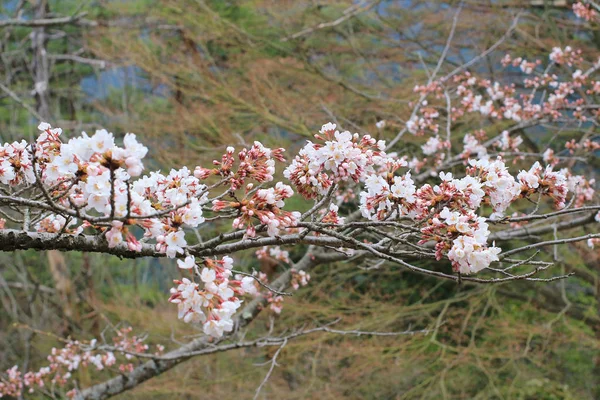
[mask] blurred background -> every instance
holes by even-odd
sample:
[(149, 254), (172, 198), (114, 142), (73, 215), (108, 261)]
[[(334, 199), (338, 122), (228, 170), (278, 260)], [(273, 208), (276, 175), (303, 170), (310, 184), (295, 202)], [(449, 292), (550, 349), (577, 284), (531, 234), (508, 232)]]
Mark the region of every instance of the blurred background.
[[(402, 128), (412, 112), (413, 86), (425, 83), (444, 48), (459, 2), (423, 0), (343, 1), (307, 0), (113, 0), (2, 0), (0, 10), (0, 140), (33, 139), (39, 118), (63, 128), (66, 138), (103, 127), (119, 136), (132, 131), (151, 149), (145, 165), (150, 169), (207, 165), (230, 144), (238, 148), (257, 139), (272, 147), (284, 147), (289, 158), (326, 122), (332, 121), (346, 129), (390, 139)], [(298, 399), (311, 398), (420, 399), (600, 399), (600, 309), (598, 301), (600, 257), (580, 242), (562, 247), (557, 270), (577, 273), (572, 279), (540, 284), (517, 282), (496, 286), (456, 285), (393, 268), (366, 271), (349, 262), (324, 265), (311, 272), (311, 283), (285, 302), (283, 313), (274, 320), (275, 330), (341, 318), (344, 329), (391, 331), (428, 328), (430, 334), (405, 337), (360, 337), (313, 335), (291, 341), (277, 358), (278, 365), (262, 393), (263, 398)], [(46, 353), (63, 338), (91, 339), (110, 327), (130, 325), (150, 343), (174, 348), (197, 332), (179, 321), (167, 298), (172, 279), (181, 276), (172, 261), (155, 259), (125, 260), (91, 254), (26, 251), (0, 254), (0, 371), (17, 364), (24, 369), (42, 366)], [(567, 1), (519, 0), (465, 0), (458, 20), (455, 35), (442, 71), (449, 71), (480, 53), (507, 35), (498, 49), (472, 68), (493, 79), (510, 82), (521, 74), (517, 68), (502, 69), (499, 61), (508, 51), (515, 57), (547, 59), (552, 46), (581, 48), (586, 55), (600, 54), (600, 29), (575, 19)], [(191, 360), (123, 395), (121, 399), (250, 398), (266, 374), (274, 349), (245, 349)], [(539, 128), (521, 131), (527, 148), (538, 153), (548, 135), (557, 135), (564, 142), (582, 133), (566, 129), (559, 132)], [(275, 270), (250, 254), (235, 256), (242, 269)], [(407, 134), (396, 150), (401, 154), (412, 154), (425, 140)], [(76, 376), (81, 388), (116, 372), (83, 372)], [(466, 132), (484, 127), (474, 118), (455, 125), (457, 143)], [(271, 322), (265, 314), (251, 325), (252, 336), (266, 332)], [(6, 24), (14, 18), (54, 21), (46, 24)], [(305, 250), (299, 246), (288, 249), (295, 258)], [(289, 208), (303, 209), (307, 205), (296, 199)], [(485, 130), (501, 133), (502, 122)], [(521, 10), (517, 27), (505, 35)], [(374, 125), (381, 120), (387, 121), (381, 130)]]

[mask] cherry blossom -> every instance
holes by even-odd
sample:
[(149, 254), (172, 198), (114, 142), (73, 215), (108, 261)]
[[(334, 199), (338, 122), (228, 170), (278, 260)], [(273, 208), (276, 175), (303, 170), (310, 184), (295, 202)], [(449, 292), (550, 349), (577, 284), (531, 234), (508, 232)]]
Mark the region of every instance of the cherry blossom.
[(206, 179), (213, 175), (220, 176), (229, 181), (232, 190), (236, 190), (242, 187), (247, 180), (252, 179), (260, 183), (272, 181), (275, 170), (275, 161), (285, 162), (283, 155), (284, 149), (280, 148), (274, 150), (267, 148), (260, 143), (256, 141), (250, 149), (242, 149), (238, 154), (239, 165), (235, 173), (233, 169), (235, 162), (234, 154), (235, 150), (232, 146), (227, 147), (226, 152), (222, 157), (220, 161), (212, 161), (216, 168), (210, 169), (204, 168), (199, 166), (195, 168), (194, 175), (200, 179)]
[[(200, 282), (196, 283), (187, 278), (175, 281), (176, 287), (172, 288), (169, 301), (178, 305), (178, 318), (187, 323), (202, 324), (204, 333), (215, 337), (219, 337), (233, 329), (233, 323), (232, 316), (240, 306), (242, 301), (237, 297), (247, 294), (253, 295), (257, 292), (253, 284), (254, 279), (250, 277), (232, 279), (233, 260), (227, 256), (220, 259), (204, 259), (202, 269), (199, 275)], [(182, 262), (178, 262), (179, 267), (185, 270), (190, 270), (194, 268), (196, 261), (194, 257), (189, 256)]]
[(494, 211), (491, 218), (502, 217), (504, 212), (521, 193), (521, 186), (508, 171), (502, 159), (499, 156), (495, 161), (491, 162), (486, 159), (476, 161), (470, 159), (469, 164), (473, 167), (468, 170), (472, 175), (477, 175), (483, 184), (482, 188), (487, 195)]
[[(248, 295), (255, 298), (251, 303), (275, 315), (282, 312), (286, 295), (283, 280), (295, 290), (310, 283), (309, 268), (324, 262), (351, 259), (394, 263), (414, 272), (451, 280), (491, 283), (517, 279), (544, 281), (544, 277), (529, 278), (546, 262), (512, 258), (514, 254), (563, 240), (557, 233), (555, 242), (536, 242), (517, 248), (505, 244), (508, 240), (529, 238), (530, 227), (536, 238), (553, 233), (543, 221), (555, 217), (556, 226), (571, 228), (577, 223), (600, 223), (594, 179), (582, 165), (600, 150), (598, 138), (592, 134), (600, 113), (593, 101), (600, 93), (600, 81), (595, 79), (600, 63), (572, 46), (554, 47), (540, 60), (505, 54), (500, 63), (511, 72), (511, 79), (483, 76), (481, 69), (467, 70), (467, 64), (442, 77), (443, 68), (429, 75), (427, 82), (413, 88), (419, 98), (408, 102), (410, 110), (366, 126), (364, 135), (327, 123), (286, 163), (283, 148), (269, 148), (257, 141), (237, 149), (230, 145), (211, 164), (149, 172), (145, 167), (148, 150), (133, 133), (115, 134), (103, 129), (64, 138), (62, 130), (41, 122), (38, 137), (31, 143), (22, 140), (0, 145), (0, 178), (2, 202), (8, 211), (0, 221), (0, 228), (16, 250), (28, 240), (32, 248), (66, 250), (72, 241), (88, 249), (128, 257), (148, 256), (172, 258), (178, 274), (167, 301), (177, 305), (178, 320), (201, 327), (204, 334), (218, 339), (233, 331), (236, 315)], [(26, 373), (13, 366), (0, 379), (0, 396), (21, 396), (23, 392), (48, 385), (66, 385), (76, 370), (93, 365), (98, 370), (113, 367), (125, 375), (137, 369), (131, 359), (138, 353), (148, 353), (149, 346), (128, 331), (118, 332), (112, 346), (91, 341), (67, 340), (64, 348), (52, 350), (46, 367)], [(559, 131), (585, 132), (560, 143), (557, 136), (546, 149), (530, 141), (526, 130), (551, 124)], [(236, 271), (230, 253), (255, 251), (256, 257), (276, 270), (255, 272), (251, 263), (240, 263), (253, 272)], [(596, 23), (597, 10), (580, 2), (572, 6), (575, 14), (587, 22)], [(405, 124), (392, 142), (377, 140), (402, 120)], [(586, 240), (589, 247), (600, 246), (595, 232), (569, 241)], [(533, 266), (532, 272), (520, 273), (511, 266)], [(406, 143), (400, 140), (405, 132), (413, 134)], [(577, 221), (566, 216), (587, 212)], [(433, 260), (441, 261), (435, 269), (428, 266)], [(410, 264), (415, 258), (426, 262)]]
[(274, 187), (267, 189), (261, 189), (239, 201), (229, 201), (217, 200), (213, 201), (213, 211), (219, 211), (233, 209), (238, 211), (241, 214), (233, 220), (232, 224), (233, 228), (240, 229), (246, 229), (246, 235), (253, 238), (256, 234), (256, 228), (254, 224), (256, 220), (266, 226), (269, 236), (275, 236), (279, 235), (280, 231), (288, 227), (294, 227), (300, 217), (300, 213), (296, 211), (292, 212), (286, 211), (282, 209), (285, 205), (284, 200), (289, 198), (293, 195), (293, 191), (289, 185), (278, 182)]
[[(43, 388), (48, 384), (52, 385), (65, 386), (73, 377), (76, 371), (93, 366), (96, 370), (100, 371), (116, 365), (122, 372), (133, 369), (133, 365), (129, 361), (132, 357), (131, 353), (147, 353), (149, 349), (143, 338), (131, 334), (132, 327), (125, 327), (116, 331), (112, 339), (112, 345), (101, 344), (95, 339), (83, 342), (75, 340), (67, 340), (65, 346), (61, 348), (53, 347), (47, 358), (48, 364), (36, 371), (21, 372), (16, 365), (6, 371), (5, 377), (0, 377), (0, 397), (8, 396), (13, 397), (19, 397), (26, 392), (32, 393), (37, 389)], [(72, 390), (67, 393), (67, 397), (72, 397), (77, 393)], [(164, 346), (158, 346), (158, 354), (164, 350)], [(119, 359), (121, 354), (123, 359)]]
[(299, 154), (284, 171), (284, 176), (291, 181), (305, 198), (314, 198), (319, 194), (325, 194), (332, 184), (351, 180), (355, 182), (363, 181), (368, 173), (373, 170), (373, 165), (381, 165), (387, 158), (384, 151), (385, 141), (377, 141), (369, 135), (361, 137), (357, 134), (353, 134), (348, 131), (338, 132), (335, 124), (329, 123), (322, 126), (315, 138), (324, 144), (310, 142), (302, 148)]
[(577, 2), (573, 4), (573, 11), (576, 15), (578, 17), (583, 19), (587, 21), (591, 21), (597, 18), (597, 12), (588, 4), (584, 4), (581, 2)]
[(536, 193), (545, 194), (553, 199), (556, 207), (560, 208), (564, 207), (568, 190), (567, 179), (565, 175), (561, 172), (553, 171), (551, 166), (547, 166), (544, 170), (538, 161), (527, 171), (521, 171), (517, 177), (523, 185), (523, 191), (526, 196)]
[[(310, 273), (295, 266), (290, 245), (320, 247), (347, 258), (357, 255), (393, 261), (418, 272), (456, 280), (466, 279), (490, 282), (501, 278), (473, 278), (466, 275), (502, 273), (494, 264), (504, 260), (500, 226), (509, 226), (516, 230), (538, 226), (528, 220), (550, 218), (537, 212), (552, 203), (558, 210), (552, 217), (590, 205), (597, 223), (595, 181), (572, 167), (571, 161), (586, 159), (600, 149), (597, 138), (587, 135), (532, 152), (521, 131), (526, 124), (562, 124), (569, 119), (580, 126), (598, 121), (597, 107), (586, 107), (585, 95), (600, 95), (600, 82), (591, 78), (600, 64), (586, 62), (580, 49), (554, 47), (545, 62), (506, 55), (501, 63), (524, 77), (520, 85), (490, 80), (467, 71), (416, 86), (413, 91), (421, 96), (401, 133), (412, 132), (415, 152), (400, 144), (386, 151), (388, 144), (371, 136), (338, 129), (336, 124), (326, 122), (281, 171), (278, 163), (285, 163), (283, 148), (271, 149), (258, 142), (239, 150), (229, 145), (211, 167), (175, 168), (168, 171), (146, 171), (144, 161), (149, 152), (132, 133), (117, 135), (102, 129), (65, 140), (60, 129), (41, 122), (36, 142), (17, 141), (0, 146), (0, 178), (4, 202), (17, 209), (32, 208), (38, 213), (18, 221), (25, 233), (46, 237), (97, 240), (107, 253), (174, 257), (181, 278), (175, 280), (168, 301), (177, 305), (179, 321), (200, 326), (205, 335), (219, 338), (234, 330), (234, 319), (246, 296), (256, 297), (260, 305), (276, 315), (282, 312), (286, 293), (271, 287), (267, 273), (235, 271), (231, 252), (256, 249), (256, 257), (277, 265), (277, 273), (285, 272), (294, 291), (310, 283)], [(62, 349), (53, 349), (48, 366), (34, 372), (23, 373), (16, 367), (9, 369), (0, 381), (0, 395), (14, 396), (47, 383), (65, 385), (75, 370), (92, 365), (99, 370), (116, 365), (123, 374), (134, 370), (134, 363), (117, 361), (148, 350), (142, 340), (123, 332), (111, 350), (100, 351), (96, 344), (71, 341)], [(443, 262), (439, 272), (407, 264), (403, 254)], [(231, 227), (231, 231), (203, 240), (201, 229)], [(585, 19), (595, 18), (595, 10), (578, 4), (573, 10)], [(462, 128), (461, 117), (481, 119), (479, 126)], [(18, 225), (8, 216), (0, 221), (1, 230)], [(371, 129), (382, 135), (387, 125), (382, 119)], [(590, 247), (599, 246), (597, 237), (586, 239)], [(20, 195), (28, 190), (38, 190), (31, 199)], [(527, 279), (528, 275), (505, 275), (510, 279)], [(302, 202), (302, 213), (290, 206)], [(438, 132), (446, 122), (446, 134)]]
[(283, 249), (279, 246), (265, 246), (260, 249), (258, 249), (255, 253), (258, 259), (265, 259), (270, 257), (276, 260), (281, 261), (285, 263), (290, 263), (291, 261), (289, 257), (289, 252)]

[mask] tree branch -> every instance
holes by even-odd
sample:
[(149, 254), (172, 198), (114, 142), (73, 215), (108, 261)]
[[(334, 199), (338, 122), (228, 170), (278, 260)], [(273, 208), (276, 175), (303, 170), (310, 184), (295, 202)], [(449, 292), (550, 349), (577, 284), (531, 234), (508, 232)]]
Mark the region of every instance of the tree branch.
[[(96, 400), (105, 399), (131, 389), (148, 380), (163, 373), (191, 357), (191, 354), (213, 345), (210, 338), (203, 336), (179, 348), (164, 355), (169, 360), (150, 360), (138, 366), (131, 372), (90, 387), (76, 394), (75, 399), (80, 400), (92, 399)], [(253, 300), (239, 313), (235, 321), (237, 329), (250, 324), (260, 313), (267, 303), (267, 299), (261, 296)], [(337, 261), (343, 258), (339, 253), (313, 254), (310, 248), (299, 262), (294, 265), (295, 270), (307, 270), (321, 263)], [(289, 283), (292, 276), (291, 271), (286, 271), (271, 285), (278, 290), (283, 290)]]
[(84, 12), (73, 16), (52, 18), (46, 18), (26, 20), (20, 18), (12, 19), (0, 20), (0, 28), (11, 26), (36, 27), (49, 27), (68, 24), (76, 23), (80, 22), (86, 14), (88, 13)]

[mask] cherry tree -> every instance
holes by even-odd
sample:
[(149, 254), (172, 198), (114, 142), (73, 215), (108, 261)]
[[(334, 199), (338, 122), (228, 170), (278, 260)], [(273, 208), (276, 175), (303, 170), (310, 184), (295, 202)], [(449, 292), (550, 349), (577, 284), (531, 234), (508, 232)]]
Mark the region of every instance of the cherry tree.
[[(284, 313), (288, 290), (310, 285), (310, 270), (318, 265), (347, 259), (375, 270), (388, 263), (421, 274), (458, 283), (493, 284), (522, 280), (536, 284), (569, 278), (539, 256), (542, 249), (585, 240), (591, 249), (600, 245), (600, 233), (570, 236), (570, 228), (600, 223), (600, 209), (592, 176), (577, 174), (574, 164), (585, 164), (600, 148), (595, 132), (600, 114), (600, 57), (569, 47), (551, 49), (544, 60), (529, 60), (507, 54), (501, 61), (505, 68), (519, 71), (520, 85), (483, 76), (471, 67), (498, 47), (499, 42), (470, 61), (440, 76), (446, 50), (424, 84), (415, 86), (412, 113), (400, 131), (384, 140), (387, 121), (379, 121), (371, 134), (354, 133), (328, 121), (296, 155), (256, 142), (245, 148), (230, 147), (212, 165), (175, 167), (169, 171), (146, 171), (144, 160), (151, 152), (135, 134), (116, 135), (104, 130), (67, 137), (62, 130), (42, 121), (35, 142), (17, 141), (0, 146), (1, 251), (28, 249), (95, 252), (126, 258), (157, 257), (174, 258), (183, 278), (176, 280), (167, 297), (182, 324), (198, 325), (204, 335), (168, 352), (162, 344), (153, 349), (131, 328), (121, 328), (112, 339), (66, 340), (64, 348), (53, 348), (46, 366), (34, 371), (7, 370), (0, 380), (0, 396), (16, 396), (51, 385), (63, 388), (70, 398), (105, 398), (126, 391), (191, 357), (253, 346), (283, 346), (296, 337), (313, 333), (362, 334), (325, 325), (295, 330), (285, 336), (272, 336), (248, 341), (238, 334), (260, 313)], [(537, 126), (578, 129), (581, 137), (534, 154), (523, 150), (522, 130)], [(265, 274), (236, 269), (236, 254), (252, 249), (258, 258), (273, 259), (288, 265), (287, 270), (270, 281)], [(118, 367), (119, 376), (84, 389), (74, 386), (72, 372), (85, 367), (97, 370)], [(587, 22), (598, 23), (598, 6), (590, 2), (574, 4), (573, 12)], [(420, 154), (406, 154), (401, 146), (403, 135), (413, 135), (422, 141)], [(482, 126), (457, 138), (457, 125), (473, 118)], [(285, 203), (295, 195), (312, 204), (306, 212), (292, 209)], [(209, 238), (201, 232), (216, 221), (230, 228)], [(286, 249), (295, 245), (307, 245), (304, 256), (293, 260)], [(385, 336), (419, 332), (366, 332)], [(553, 232), (554, 240), (540, 241), (535, 238)], [(275, 367), (276, 357), (257, 395)]]

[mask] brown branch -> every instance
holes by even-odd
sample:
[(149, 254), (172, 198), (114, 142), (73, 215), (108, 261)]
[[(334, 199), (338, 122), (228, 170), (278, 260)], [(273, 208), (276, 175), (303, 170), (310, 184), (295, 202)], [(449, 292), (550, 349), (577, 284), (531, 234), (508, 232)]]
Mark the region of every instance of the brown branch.
[[(126, 244), (122, 243), (112, 248), (108, 247), (108, 242), (100, 235), (88, 235), (82, 234), (76, 235), (39, 232), (29, 232), (11, 229), (1, 229), (0, 234), (0, 251), (9, 251), (33, 249), (38, 250), (50, 250), (69, 251), (92, 252), (109, 254), (124, 258), (159, 257), (166, 257), (165, 253), (157, 252), (154, 244), (143, 243), (141, 251), (130, 250)], [(320, 246), (339, 247), (343, 245), (346, 247), (350, 246), (337, 239), (328, 237), (307, 236), (303, 237), (299, 234), (293, 234), (280, 237), (267, 237), (243, 239), (237, 242), (217, 245), (205, 248), (197, 249), (193, 247), (186, 247), (190, 255), (204, 257), (227, 254), (239, 251), (271, 245), (298, 244), (307, 244)]]
[(123, 243), (111, 248), (108, 247), (108, 243), (103, 237), (94, 235), (74, 235), (68, 234), (58, 235), (54, 233), (34, 232), (28, 232), (10, 229), (2, 229), (0, 232), (0, 251), (9, 251), (33, 249), (38, 250), (49, 250), (70, 251), (93, 252), (109, 254), (124, 258), (155, 257), (165, 257), (166, 254), (157, 252), (154, 245), (147, 244), (143, 244), (140, 252), (130, 250), (127, 245)]

